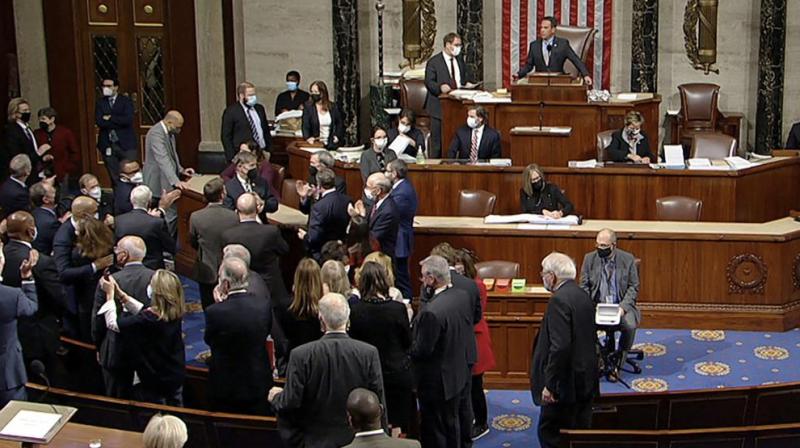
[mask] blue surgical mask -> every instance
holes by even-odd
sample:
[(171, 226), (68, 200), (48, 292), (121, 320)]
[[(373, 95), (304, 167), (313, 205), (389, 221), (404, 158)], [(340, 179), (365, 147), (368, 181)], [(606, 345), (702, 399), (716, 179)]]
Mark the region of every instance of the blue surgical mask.
[(298, 88), (298, 82), (288, 81), (286, 82), (287, 90), (292, 91), (292, 92), (297, 90)]
[(255, 106), (257, 103), (257, 96), (255, 95), (248, 97), (246, 101), (246, 104), (251, 107)]

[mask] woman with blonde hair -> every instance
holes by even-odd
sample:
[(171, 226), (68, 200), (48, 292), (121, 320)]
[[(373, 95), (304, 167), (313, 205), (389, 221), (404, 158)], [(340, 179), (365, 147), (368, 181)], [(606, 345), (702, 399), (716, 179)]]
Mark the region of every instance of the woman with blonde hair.
[(184, 422), (176, 416), (160, 414), (160, 413), (153, 416), (149, 421), (143, 433), (144, 448), (182, 448), (188, 439), (188, 433), (187, 428)]
[(0, 178), (5, 178), (8, 173), (8, 164), (15, 155), (22, 154), (27, 154), (31, 161), (32, 173), (29, 179), (33, 182), (38, 180), (38, 168), (42, 159), (38, 154), (33, 132), (29, 125), (31, 117), (31, 108), (28, 102), (23, 98), (13, 98), (8, 102), (7, 119), (3, 134), (4, 139), (1, 146), (5, 149), (0, 152)]
[[(137, 400), (182, 407), (182, 394), (185, 375), (185, 352), (182, 334), (182, 319), (185, 304), (183, 287), (177, 275), (164, 269), (159, 269), (153, 276), (148, 286), (146, 298), (134, 298), (121, 289), (113, 277), (101, 278), (100, 285), (106, 296), (106, 303), (97, 313), (105, 315), (106, 325), (109, 330), (118, 332), (129, 341), (131, 364), (140, 381), (139, 388), (134, 392)], [(123, 310), (123, 314), (117, 317), (117, 306), (114, 299), (120, 303)]]
[[(392, 259), (387, 255), (381, 252), (376, 251), (370, 253), (364, 258), (363, 263), (370, 262), (375, 262), (381, 265), (385, 268), (389, 287), (389, 296), (396, 301), (405, 302), (403, 299), (402, 294), (395, 286), (395, 277), (393, 271)], [(359, 280), (362, 267), (361, 267), (356, 270), (355, 278), (357, 286), (361, 284)]]
[(77, 218), (78, 225), (76, 229), (76, 247), (81, 255), (86, 258), (93, 260), (112, 254), (115, 242), (113, 233), (106, 224), (92, 216), (86, 216)]
[(348, 278), (346, 269), (343, 263), (337, 260), (328, 260), (322, 265), (321, 272), (321, 279), (323, 286), (323, 295), (331, 292), (338, 293), (347, 298), (351, 304), (358, 299), (358, 291), (353, 288)]
[(644, 119), (643, 115), (637, 111), (631, 111), (625, 117), (624, 128), (617, 130), (613, 133), (611, 142), (607, 148), (608, 155), (611, 160), (618, 163), (627, 162), (646, 164), (653, 162), (657, 162), (657, 159), (651, 151), (648, 137), (642, 130)]
[(520, 206), (522, 213), (540, 214), (552, 218), (560, 218), (574, 213), (574, 209), (573, 205), (557, 185), (545, 181), (545, 175), (539, 166), (535, 164), (529, 164), (524, 170), (522, 174), (522, 187), (520, 191)]
[(311, 258), (303, 258), (298, 264), (295, 273), (292, 299), (290, 304), (278, 303), (275, 307), (276, 316), (288, 342), (288, 352), (300, 345), (319, 339), (322, 335), (318, 314), (318, 303), (323, 294), (323, 289), (320, 268), (316, 261)]

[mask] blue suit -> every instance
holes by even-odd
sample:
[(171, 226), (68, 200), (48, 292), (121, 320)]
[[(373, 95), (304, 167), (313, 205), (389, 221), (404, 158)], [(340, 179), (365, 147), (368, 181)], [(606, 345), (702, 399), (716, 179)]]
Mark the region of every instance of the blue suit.
[(396, 250), (400, 220), (400, 216), (398, 212), (396, 204), (391, 196), (387, 196), (385, 200), (381, 203), (379, 208), (373, 212), (378, 203), (371, 208), (369, 214), (369, 239), (373, 250), (378, 250), (391, 257), (394, 261), (396, 254)]
[(338, 240), (346, 241), (347, 229), (350, 219), (347, 209), (351, 201), (351, 197), (334, 190), (318, 200), (312, 205), (308, 223), (308, 232), (305, 239), (308, 250), (313, 258), (319, 261), (321, 248), (326, 242)]
[(33, 248), (44, 254), (51, 254), (53, 249), (53, 243), (55, 235), (60, 227), (61, 223), (56, 215), (56, 211), (37, 206), (32, 212), (37, 230), (37, 237), (32, 243)]
[(394, 201), (400, 219), (397, 237), (397, 243), (395, 249), (396, 277), (398, 289), (402, 292), (404, 297), (411, 298), (412, 294), (408, 261), (412, 254), (414, 239), (413, 222), (416, 214), (418, 203), (416, 191), (408, 179), (404, 179), (396, 184), (390, 193), (389, 197)]
[[(134, 128), (134, 106), (130, 97), (117, 94), (112, 108), (109, 97), (98, 98), (95, 105), (95, 117), (99, 132), (97, 143), (97, 148), (103, 159), (113, 185), (119, 183), (120, 161), (124, 159), (131, 160), (138, 160), (139, 156), (136, 132)], [(107, 121), (103, 116), (111, 116)], [(111, 148), (111, 154), (107, 153), (108, 148)]]
[(99, 276), (95, 271), (92, 265), (93, 260), (83, 257), (75, 246), (76, 242), (75, 228), (71, 220), (67, 220), (61, 226), (55, 236), (53, 246), (53, 255), (55, 259), (60, 281), (63, 283), (69, 297), (67, 313), (64, 317), (68, 333), (73, 337), (79, 337), (86, 341), (91, 341), (91, 308), (95, 290)]
[(30, 206), (29, 191), (27, 186), (23, 186), (11, 178), (7, 178), (0, 186), (0, 207), (2, 207), (2, 218), (8, 216), (17, 211), (30, 211)]
[(2, 366), (2, 375), (0, 375), (0, 407), (4, 406), (11, 400), (26, 400), (25, 385), (27, 378), (22, 353), (22, 348), (18, 338), (17, 318), (31, 316), (38, 310), (38, 304), (35, 283), (26, 281), (21, 288), (16, 288), (0, 285), (0, 366)]

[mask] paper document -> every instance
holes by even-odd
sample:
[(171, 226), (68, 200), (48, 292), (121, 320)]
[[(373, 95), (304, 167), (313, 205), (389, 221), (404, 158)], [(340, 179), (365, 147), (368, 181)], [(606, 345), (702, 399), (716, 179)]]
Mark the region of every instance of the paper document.
[(56, 413), (32, 411), (28, 410), (20, 410), (0, 432), (1, 435), (19, 437), (38, 439), (44, 439), (45, 437), (61, 419), (61, 414)]
[(596, 168), (598, 163), (596, 159), (591, 159), (593, 160), (579, 161), (568, 161), (568, 167), (573, 168)]
[(389, 149), (393, 150), (397, 155), (403, 154), (412, 141), (410, 137), (400, 134), (395, 138), (389, 146)]
[(664, 145), (664, 149), (665, 159), (664, 166), (668, 168), (684, 168), (685, 166), (683, 151), (683, 147), (680, 145)]
[(275, 119), (275, 121), (281, 121), (286, 119), (297, 118), (301, 118), (304, 111), (300, 110), (290, 110), (282, 113), (278, 115)]
[(570, 215), (559, 218), (551, 218), (543, 215), (533, 214), (518, 214), (514, 215), (489, 215), (484, 218), (484, 224), (502, 224), (519, 223), (542, 224), (550, 225), (554, 224), (567, 225), (579, 225), (579, 218), (575, 215)]
[(749, 168), (754, 166), (754, 164), (748, 161), (741, 157), (737, 156), (729, 157), (724, 158), (725, 162), (729, 164), (732, 168), (737, 170)]

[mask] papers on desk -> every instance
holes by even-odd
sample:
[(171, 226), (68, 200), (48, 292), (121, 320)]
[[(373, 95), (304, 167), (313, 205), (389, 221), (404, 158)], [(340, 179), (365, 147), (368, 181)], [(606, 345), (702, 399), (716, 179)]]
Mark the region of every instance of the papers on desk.
[(293, 118), (301, 118), (304, 111), (300, 110), (290, 110), (282, 113), (277, 116), (276, 115), (275, 122)]
[(750, 168), (754, 166), (754, 164), (741, 157), (737, 156), (729, 157), (724, 158), (724, 161), (731, 166), (732, 169), (737, 170), (745, 169)]
[(62, 415), (57, 413), (33, 411), (29, 410), (20, 410), (8, 423), (0, 432), (0, 435), (12, 437), (18, 437), (44, 440), (48, 434), (62, 418)]
[(563, 226), (576, 225), (580, 224), (580, 218), (575, 215), (570, 215), (559, 218), (552, 218), (542, 215), (524, 213), (526, 214), (504, 215), (489, 215), (484, 218), (484, 224), (502, 224), (521, 223), (524, 225)]
[(663, 164), (664, 168), (675, 169), (681, 169), (685, 168), (685, 165), (683, 151), (683, 147), (680, 145), (664, 145), (665, 160)]
[(597, 160), (595, 159), (590, 159), (592, 160), (580, 161), (568, 161), (568, 167), (573, 168), (596, 168), (598, 164)]
[(727, 163), (713, 163), (710, 159), (704, 158), (692, 158), (687, 160), (689, 170), (710, 170), (727, 171), (732, 169)]

